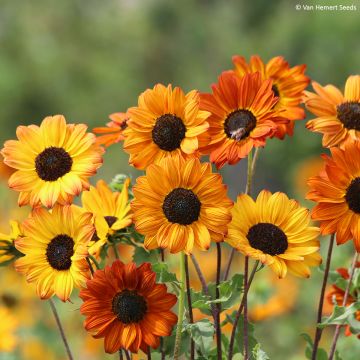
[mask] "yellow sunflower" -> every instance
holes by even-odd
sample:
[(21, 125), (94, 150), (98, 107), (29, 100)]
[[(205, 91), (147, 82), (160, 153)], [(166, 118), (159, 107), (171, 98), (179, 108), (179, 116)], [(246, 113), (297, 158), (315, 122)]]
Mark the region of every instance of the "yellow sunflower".
[(14, 259), (18, 254), (18, 252), (14, 246), (14, 241), (23, 234), (20, 225), (17, 221), (11, 219), (10, 224), (11, 231), (9, 235), (1, 233), (0, 234), (0, 264)]
[(11, 314), (9, 310), (1, 306), (0, 307), (0, 335), (1, 333), (0, 340), (0, 354), (3, 352), (12, 352), (15, 348), (17, 344), (17, 338), (15, 332), (18, 326), (18, 322), (16, 318)]
[(61, 115), (45, 117), (40, 126), (19, 126), (16, 133), (19, 140), (12, 140), (6, 141), (1, 152), (4, 157), (5, 164), (18, 170), (9, 178), (9, 187), (20, 192), (18, 201), (20, 206), (30, 203), (32, 207), (42, 204), (50, 208), (57, 202), (68, 204), (72, 202), (73, 196), (77, 196), (84, 189), (89, 189), (88, 178), (94, 175), (102, 163), (102, 154), (104, 150), (99, 146), (95, 144), (96, 138), (94, 134), (86, 133), (87, 126), (83, 124), (66, 124), (65, 118)]
[(360, 75), (348, 76), (345, 86), (344, 96), (341, 91), (332, 85), (322, 86), (314, 81), (312, 85), (316, 93), (309, 92), (305, 92), (305, 104), (307, 109), (312, 113), (318, 117), (307, 122), (307, 128), (312, 131), (322, 133), (323, 135), (322, 143), (324, 147), (333, 147), (338, 146), (342, 147), (347, 142), (353, 140), (360, 140)]
[(270, 266), (280, 279), (286, 276), (288, 270), (295, 275), (302, 277), (310, 277), (310, 272), (309, 266), (315, 266), (321, 264), (321, 258), (318, 252), (319, 244), (317, 238), (319, 234), (319, 228), (309, 226), (310, 219), (308, 210), (299, 206), (295, 200), (291, 200), (283, 193), (279, 192), (272, 194), (268, 191), (262, 190), (255, 201), (249, 195), (243, 194), (239, 195), (232, 212), (233, 217), (226, 240), (229, 244), (244, 254)]
[(191, 253), (194, 245), (203, 250), (207, 250), (210, 246), (211, 239), (217, 242), (222, 241), (227, 231), (227, 226), (231, 219), (231, 213), (232, 201), (227, 197), (226, 186), (222, 184), (222, 177), (218, 174), (212, 173), (211, 165), (207, 163), (201, 164), (198, 159), (185, 160), (179, 157), (165, 159), (157, 165), (153, 164), (147, 169), (146, 176), (139, 177), (133, 189), (134, 199), (131, 205), (134, 212), (134, 222), (137, 231), (145, 235), (145, 248), (152, 249), (159, 247), (168, 248), (172, 254), (183, 250), (187, 253)]
[(96, 231), (95, 241), (91, 242), (89, 252), (94, 255), (107, 241), (109, 237), (117, 231), (125, 228), (132, 223), (132, 215), (128, 198), (128, 189), (130, 182), (129, 177), (125, 182), (121, 192), (113, 192), (103, 180), (98, 180), (96, 187), (91, 186), (89, 191), (82, 192), (82, 203), (85, 210), (91, 212), (94, 216), (94, 220)]
[(17, 249), (26, 255), (15, 262), (16, 271), (26, 274), (28, 282), (35, 282), (37, 286), (37, 294), (42, 299), (47, 299), (55, 294), (63, 301), (68, 300), (74, 287), (82, 287), (89, 276), (89, 268), (86, 261), (88, 243), (93, 235), (95, 230), (91, 222), (93, 214), (84, 212), (73, 206), (62, 206), (56, 205), (50, 214), (45, 208), (35, 208), (31, 215), (23, 224), (24, 237), (19, 239), (15, 242)]
[(198, 148), (207, 144), (209, 140), (207, 130), (209, 126), (206, 120), (210, 115), (210, 113), (199, 109), (200, 98), (198, 91), (194, 90), (186, 94), (177, 86), (173, 89), (171, 85), (165, 86), (161, 84), (156, 84), (153, 89), (148, 89), (139, 96), (138, 107), (129, 108), (128, 113), (130, 118), (127, 122), (127, 127), (123, 134), (125, 137), (124, 146), (124, 150), (130, 154), (130, 164), (139, 169), (144, 169), (149, 165), (153, 163), (157, 163), (162, 159), (168, 157), (181, 156), (186, 158), (198, 156)]

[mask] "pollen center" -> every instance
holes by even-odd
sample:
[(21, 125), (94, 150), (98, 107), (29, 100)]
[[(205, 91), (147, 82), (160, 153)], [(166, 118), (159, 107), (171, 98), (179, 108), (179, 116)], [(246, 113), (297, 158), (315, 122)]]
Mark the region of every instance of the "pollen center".
[(357, 177), (351, 182), (346, 191), (345, 199), (346, 199), (349, 209), (356, 213), (360, 213), (360, 177)]
[(258, 249), (265, 253), (273, 256), (284, 253), (288, 247), (287, 237), (283, 231), (278, 227), (273, 224), (269, 223), (258, 223), (250, 228), (248, 233), (247, 238), (252, 248)]
[(167, 151), (171, 151), (175, 150), (180, 147), (181, 141), (185, 138), (186, 128), (182, 120), (178, 117), (172, 114), (166, 114), (161, 116), (157, 119), (154, 127), (152, 131), (152, 138), (155, 144), (161, 149)]
[(105, 219), (109, 227), (111, 227), (118, 219), (117, 217), (113, 216), (104, 216)]
[(275, 97), (279, 97), (280, 95), (277, 85), (273, 84), (275, 85), (272, 85), (272, 90)]
[(338, 119), (342, 122), (345, 128), (350, 129), (360, 130), (360, 103), (358, 102), (346, 102), (337, 106), (337, 115)]
[(38, 175), (42, 180), (47, 181), (55, 181), (59, 178), (63, 176), (71, 170), (73, 161), (69, 154), (62, 148), (54, 147), (49, 147), (44, 150), (36, 157), (35, 162), (35, 168)]
[(227, 136), (232, 139), (239, 141), (249, 136), (250, 132), (256, 127), (256, 118), (251, 111), (243, 109), (244, 110), (237, 110), (229, 114), (225, 121), (224, 126), (224, 130)]
[(143, 296), (139, 295), (136, 291), (131, 291), (126, 289), (120, 292), (115, 295), (112, 301), (112, 311), (122, 323), (126, 324), (133, 323), (137, 323), (143, 319), (147, 311), (147, 306), (146, 301)]
[(192, 223), (197, 220), (200, 214), (201, 203), (196, 195), (190, 190), (182, 188), (176, 188), (169, 193), (165, 198), (162, 207), (164, 213), (167, 218), (170, 222), (184, 225), (188, 225)]
[(60, 234), (51, 240), (47, 247), (46, 253), (47, 259), (49, 263), (54, 269), (59, 270), (68, 270), (71, 266), (71, 258), (74, 253), (74, 242), (72, 238), (68, 235)]

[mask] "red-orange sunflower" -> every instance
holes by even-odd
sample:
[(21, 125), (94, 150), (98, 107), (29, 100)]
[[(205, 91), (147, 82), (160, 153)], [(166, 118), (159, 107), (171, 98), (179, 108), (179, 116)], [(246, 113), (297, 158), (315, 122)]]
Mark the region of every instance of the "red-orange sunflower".
[(129, 119), (129, 114), (120, 112), (119, 113), (115, 113), (108, 115), (111, 121), (106, 124), (106, 127), (97, 127), (92, 130), (96, 134), (102, 134), (104, 135), (98, 136), (96, 140), (97, 144), (106, 146), (106, 147), (124, 140), (123, 132), (127, 127), (127, 122)]
[(259, 56), (257, 55), (251, 57), (248, 64), (243, 56), (233, 56), (232, 60), (235, 66), (234, 72), (241, 77), (248, 73), (260, 72), (263, 80), (270, 79), (273, 81), (272, 88), (274, 95), (279, 98), (277, 103), (274, 108), (282, 111), (281, 116), (292, 121), (285, 124), (279, 124), (275, 136), (281, 139), (287, 134), (292, 136), (294, 127), (294, 120), (300, 120), (305, 118), (305, 110), (299, 106), (302, 101), (303, 93), (311, 80), (305, 75), (306, 65), (298, 65), (291, 68), (289, 64), (282, 56), (278, 56), (271, 59), (265, 64)]
[(332, 156), (323, 155), (325, 162), (325, 168), (319, 175), (309, 179), (308, 183), (310, 190), (307, 195), (307, 199), (313, 200), (318, 203), (312, 211), (312, 219), (320, 221), (320, 229), (322, 234), (331, 234), (336, 233), (336, 239), (338, 244), (343, 244), (352, 238), (358, 253), (360, 250), (360, 142), (349, 142), (344, 145), (344, 149), (334, 148), (330, 149)]
[(272, 81), (268, 80), (262, 81), (260, 73), (248, 74), (240, 78), (230, 71), (221, 73), (217, 84), (212, 85), (213, 94), (201, 94), (201, 108), (212, 113), (208, 120), (210, 125), (209, 130), (211, 138), (210, 143), (201, 149), (202, 153), (206, 154), (210, 154), (210, 160), (216, 164), (219, 169), (227, 163), (231, 165), (236, 164), (238, 161), (247, 156), (253, 147), (257, 147), (264, 146), (266, 139), (274, 134), (277, 128), (277, 124), (286, 122), (288, 121), (280, 117), (274, 106), (278, 102), (272, 90)]
[(209, 140), (207, 130), (209, 126), (207, 120), (210, 113), (199, 108), (200, 103), (200, 99), (198, 91), (194, 90), (186, 94), (177, 86), (173, 89), (171, 85), (165, 86), (161, 84), (156, 84), (153, 89), (148, 89), (139, 96), (138, 103), (138, 107), (129, 108), (128, 112), (130, 119), (127, 123), (128, 127), (123, 133), (125, 137), (124, 146), (124, 150), (130, 154), (130, 164), (139, 169), (144, 169), (149, 165), (153, 163), (158, 163), (162, 158), (182, 156), (186, 158), (199, 156), (198, 148), (207, 144)]
[(150, 263), (145, 263), (138, 267), (133, 263), (125, 265), (117, 259), (111, 266), (106, 266), (105, 270), (96, 270), (93, 279), (87, 281), (87, 288), (80, 291), (80, 296), (84, 302), (81, 307), (81, 313), (87, 317), (84, 324), (86, 330), (91, 332), (95, 338), (104, 338), (104, 345), (106, 353), (113, 353), (122, 348), (137, 353), (140, 348), (144, 353), (148, 353), (148, 347), (157, 348), (160, 343), (160, 336), (170, 336), (173, 327), (177, 321), (177, 317), (171, 310), (177, 300), (176, 296), (167, 292), (166, 284), (155, 284), (156, 274), (152, 271)]
[(344, 143), (350, 140), (360, 140), (360, 75), (348, 76), (345, 86), (344, 96), (341, 91), (332, 85), (327, 85), (323, 87), (319, 84), (313, 81), (312, 85), (316, 93), (305, 92), (305, 104), (308, 110), (318, 117), (307, 122), (307, 128), (312, 131), (322, 133), (323, 135), (322, 143), (324, 147), (330, 147), (339, 146), (343, 147)]

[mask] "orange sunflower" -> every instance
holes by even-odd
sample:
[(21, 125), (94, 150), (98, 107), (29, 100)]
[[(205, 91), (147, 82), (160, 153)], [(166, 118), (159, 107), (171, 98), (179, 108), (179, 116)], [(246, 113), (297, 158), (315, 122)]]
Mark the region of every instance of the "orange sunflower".
[(241, 77), (248, 73), (259, 72), (263, 80), (270, 79), (273, 81), (272, 86), (272, 90), (279, 99), (274, 109), (282, 110), (281, 116), (292, 121), (285, 124), (279, 124), (275, 136), (282, 140), (286, 134), (293, 135), (294, 124), (294, 120), (300, 120), (305, 118), (305, 110), (299, 106), (302, 101), (303, 93), (311, 80), (305, 75), (306, 65), (299, 65), (290, 67), (288, 62), (281, 56), (273, 57), (266, 65), (259, 56), (256, 55), (251, 57), (248, 64), (243, 56), (233, 56), (232, 59), (235, 67), (234, 72)]
[(80, 312), (87, 317), (84, 324), (86, 330), (91, 332), (95, 338), (104, 338), (104, 345), (106, 353), (114, 353), (122, 348), (137, 353), (140, 348), (144, 353), (148, 353), (148, 347), (157, 348), (160, 343), (160, 336), (170, 336), (173, 327), (177, 321), (177, 316), (170, 310), (176, 303), (177, 299), (175, 295), (168, 293), (165, 284), (155, 284), (156, 274), (152, 271), (150, 263), (144, 263), (138, 267), (133, 263), (125, 265), (117, 259), (111, 266), (106, 266), (105, 270), (96, 270), (93, 279), (87, 281), (87, 288), (82, 290), (79, 296), (84, 302), (81, 307)]
[(212, 86), (213, 94), (201, 94), (201, 108), (205, 110), (210, 111), (212, 115), (208, 119), (210, 126), (209, 131), (211, 138), (210, 143), (206, 146), (201, 148), (201, 152), (205, 154), (210, 154), (210, 160), (216, 164), (217, 168), (221, 168), (227, 163), (233, 165), (243, 158), (247, 156), (253, 147), (257, 147), (264, 146), (266, 139), (274, 134), (279, 123), (286, 123), (287, 120), (280, 118), (278, 112), (274, 110), (274, 105), (278, 102), (272, 90), (272, 84), (271, 80), (262, 81), (260, 73), (248, 74), (241, 78), (230, 72), (224, 72), (220, 75), (218, 83)]
[(279, 278), (285, 278), (288, 269), (292, 274), (301, 277), (310, 277), (310, 271), (309, 266), (315, 266), (321, 264), (321, 258), (318, 252), (319, 248), (319, 242), (317, 238), (319, 234), (319, 228), (309, 226), (310, 219), (307, 209), (300, 207), (296, 201), (290, 199), (283, 193), (279, 192), (272, 194), (268, 191), (262, 190), (255, 201), (246, 194), (239, 195), (232, 212), (233, 218), (225, 241), (245, 255), (260, 261), (264, 264), (269, 265)]
[(98, 253), (98, 251), (108, 240), (115, 232), (125, 228), (132, 223), (132, 215), (128, 198), (128, 189), (130, 182), (129, 177), (125, 182), (121, 192), (113, 192), (103, 180), (98, 180), (96, 187), (91, 186), (89, 191), (82, 192), (82, 203), (85, 210), (91, 212), (94, 216), (94, 220), (96, 231), (96, 240), (91, 242), (89, 252), (92, 254)]
[(129, 119), (129, 114), (120, 112), (118, 113), (114, 113), (108, 116), (111, 121), (106, 124), (106, 127), (98, 127), (93, 129), (94, 134), (102, 134), (104, 135), (98, 136), (96, 140), (97, 144), (106, 146), (106, 147), (124, 140), (123, 132), (127, 127), (127, 122)]
[(86, 260), (88, 254), (87, 246), (95, 231), (91, 222), (92, 214), (84, 212), (73, 205), (69, 206), (56, 205), (50, 213), (45, 208), (41, 207), (34, 209), (31, 215), (22, 225), (24, 236), (15, 241), (16, 248), (25, 255), (15, 262), (16, 270), (26, 275), (28, 283), (35, 282), (38, 296), (42, 299), (48, 299), (55, 294), (64, 302), (68, 300), (74, 287), (82, 287), (89, 276), (89, 269)]
[(156, 84), (153, 89), (148, 89), (139, 96), (138, 107), (129, 108), (128, 112), (131, 119), (127, 122), (128, 127), (123, 133), (125, 137), (124, 146), (124, 150), (130, 154), (130, 164), (140, 169), (144, 169), (149, 165), (153, 163), (158, 163), (162, 158), (182, 156), (186, 158), (198, 156), (198, 148), (207, 144), (209, 140), (207, 130), (209, 126), (207, 120), (210, 113), (199, 109), (200, 99), (198, 91), (194, 90), (186, 94), (177, 86), (173, 89), (171, 85), (165, 86), (161, 84)]
[(308, 110), (318, 117), (307, 122), (307, 128), (312, 131), (322, 133), (323, 135), (322, 143), (324, 147), (331, 147), (338, 146), (343, 147), (344, 143), (350, 140), (360, 140), (360, 75), (348, 76), (345, 86), (344, 96), (341, 91), (332, 85), (327, 85), (323, 87), (319, 84), (313, 81), (312, 85), (316, 93), (305, 92), (305, 104)]
[[(327, 293), (326, 297), (329, 304), (333, 305), (335, 301), (335, 303), (341, 307), (344, 299), (345, 291), (336, 285), (332, 285), (331, 290)], [(358, 297), (357, 290), (355, 289), (354, 293), (348, 295), (347, 302), (344, 306), (349, 306), (356, 302)], [(336, 270), (344, 279), (348, 280), (350, 277), (348, 270), (344, 268), (340, 268)], [(346, 337), (352, 335), (351, 330), (349, 325), (346, 325), (345, 333)], [(355, 312), (355, 317), (357, 321), (360, 321), (360, 310)], [(360, 268), (360, 262), (357, 262), (355, 267)], [(360, 335), (356, 336), (360, 339)]]
[(5, 164), (18, 170), (10, 178), (8, 182), (10, 188), (20, 192), (18, 201), (20, 206), (30, 204), (33, 208), (41, 204), (49, 208), (53, 207), (56, 202), (70, 204), (73, 196), (77, 196), (84, 189), (88, 189), (90, 185), (88, 181), (89, 177), (94, 175), (102, 163), (103, 149), (95, 144), (95, 135), (87, 132), (87, 126), (83, 124), (66, 124), (65, 118), (61, 115), (45, 117), (40, 126), (32, 125), (18, 127), (16, 133), (19, 140), (12, 140), (6, 141), (1, 152), (4, 157)]
[(325, 162), (325, 169), (317, 176), (313, 177), (308, 180), (308, 184), (310, 188), (306, 198), (314, 201), (318, 203), (312, 210), (312, 219), (320, 221), (321, 234), (331, 234), (336, 233), (337, 244), (342, 244), (353, 238), (357, 252), (360, 252), (360, 142), (348, 142), (344, 145), (344, 149), (334, 148), (330, 149), (332, 156), (323, 155)]
[(160, 248), (169, 248), (172, 254), (183, 250), (187, 253), (191, 253), (194, 245), (203, 250), (209, 249), (211, 239), (217, 242), (222, 241), (227, 231), (227, 226), (231, 219), (231, 213), (232, 201), (227, 197), (226, 186), (222, 184), (222, 179), (220, 175), (212, 172), (210, 163), (202, 163), (197, 159), (185, 160), (179, 157), (165, 159), (157, 165), (153, 164), (147, 169), (146, 176), (139, 177), (133, 189), (134, 199), (131, 205), (134, 213), (134, 222), (137, 231), (145, 235), (144, 246), (149, 249)]

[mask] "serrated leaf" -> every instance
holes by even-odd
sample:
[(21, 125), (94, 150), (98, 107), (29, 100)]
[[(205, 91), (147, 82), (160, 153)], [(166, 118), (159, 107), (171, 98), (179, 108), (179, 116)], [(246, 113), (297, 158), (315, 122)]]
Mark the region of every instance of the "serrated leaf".
[(141, 246), (137, 246), (134, 251), (133, 260), (137, 265), (139, 265), (145, 262), (155, 263), (159, 261), (158, 251), (154, 250), (148, 251)]
[(169, 272), (167, 263), (162, 262), (160, 263), (154, 263), (152, 266), (152, 270), (157, 274), (156, 278), (157, 282), (164, 283), (170, 283), (177, 286), (177, 287), (180, 286), (180, 282), (177, 279), (175, 274), (170, 272)]
[(356, 302), (349, 305), (351, 306), (346, 307), (335, 305), (332, 314), (328, 317), (323, 320), (322, 323), (318, 325), (319, 328), (323, 328), (329, 325), (344, 325), (350, 322), (350, 317), (353, 317), (356, 311), (360, 310), (360, 302)]
[(203, 356), (207, 356), (210, 352), (213, 341), (214, 332), (215, 332), (213, 324), (207, 319), (203, 319), (193, 324), (187, 324), (186, 328), (191, 337), (194, 341), (196, 347), (199, 349)]
[(253, 349), (252, 352), (254, 360), (268, 360), (270, 359), (266, 353), (262, 350), (260, 345), (258, 342)]
[[(306, 340), (307, 344), (305, 351), (305, 355), (307, 359), (311, 360), (312, 358), (313, 346), (313, 342), (311, 337), (306, 333), (299, 334)], [(316, 360), (326, 360), (328, 359), (327, 354), (325, 350), (321, 348), (318, 348), (317, 353)]]
[(201, 292), (197, 292), (192, 290), (190, 290), (191, 293), (192, 307), (198, 309), (203, 313), (207, 315), (211, 315), (211, 305), (209, 304), (209, 300), (211, 300), (210, 296), (205, 295)]

